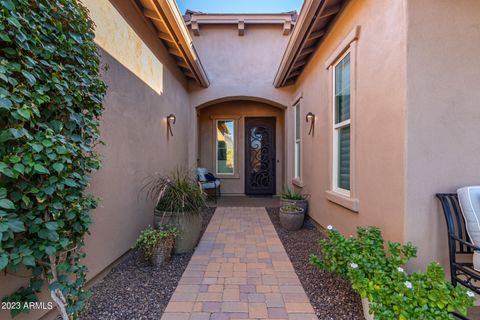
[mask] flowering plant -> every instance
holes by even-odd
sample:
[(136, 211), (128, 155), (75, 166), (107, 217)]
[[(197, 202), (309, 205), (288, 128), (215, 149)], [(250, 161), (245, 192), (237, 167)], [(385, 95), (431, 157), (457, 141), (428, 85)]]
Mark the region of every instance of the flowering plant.
[(379, 229), (375, 227), (357, 228), (357, 237), (346, 238), (333, 228), (329, 227), (327, 231), (329, 239), (320, 241), (322, 258), (312, 255), (310, 260), (313, 265), (337, 274), (350, 280), (352, 284), (352, 288), (360, 294), (362, 298), (367, 298), (370, 303), (370, 311), (377, 320), (403, 319), (433, 320), (454, 319), (450, 312), (455, 311), (466, 314), (467, 308), (473, 305), (473, 294), (461, 286), (455, 287), (445, 280), (444, 270), (439, 264), (434, 262), (428, 265), (426, 272), (415, 272), (408, 275), (401, 266), (416, 256), (416, 248), (409, 243), (405, 245), (399, 243), (387, 242), (385, 251), (385, 242)]

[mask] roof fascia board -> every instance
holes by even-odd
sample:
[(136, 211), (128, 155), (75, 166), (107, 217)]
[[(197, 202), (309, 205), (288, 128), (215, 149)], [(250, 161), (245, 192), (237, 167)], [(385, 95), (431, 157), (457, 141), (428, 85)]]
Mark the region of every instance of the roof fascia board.
[(314, 17), (317, 10), (320, 5), (324, 4), (325, 1), (319, 0), (306, 0), (303, 5), (299, 15), (298, 21), (296, 23), (296, 27), (294, 28), (285, 51), (273, 82), (274, 85), (277, 89), (283, 85), (292, 63), (298, 53), (304, 37), (310, 27), (310, 23)]
[(150, 0), (156, 8), (161, 9), (161, 10), (165, 16), (165, 24), (171, 33), (181, 52), (188, 64), (198, 83), (203, 87), (208, 87), (210, 84), (208, 77), (202, 65), (199, 57), (193, 44), (193, 41), (189, 33), (182, 16), (175, 1), (173, 0)]

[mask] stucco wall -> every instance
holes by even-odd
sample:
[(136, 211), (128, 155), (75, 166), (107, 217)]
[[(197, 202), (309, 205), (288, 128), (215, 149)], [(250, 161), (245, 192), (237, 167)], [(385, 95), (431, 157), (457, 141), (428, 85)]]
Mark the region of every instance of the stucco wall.
[(228, 97), (258, 97), (273, 101), (281, 105), (289, 105), (291, 97), (291, 89), (275, 89), (272, 84), (276, 72), (288, 40), (288, 36), (284, 36), (282, 32), (282, 25), (254, 25), (248, 24), (245, 28), (245, 36), (239, 36), (237, 25), (200, 25), (200, 36), (192, 36), (193, 42), (210, 81), (210, 87), (206, 89), (200, 88), (194, 84), (190, 85), (191, 104), (195, 107), (211, 101)]
[(419, 259), (411, 265), (413, 269), (423, 266), (431, 260), (437, 260), (447, 267), (448, 255), (445, 220), (438, 201), (434, 196), (436, 192), (455, 192), (458, 187), (480, 184), (479, 170), (480, 166), (480, 92), (479, 88), (480, 70), (480, 14), (480, 2), (476, 0), (460, 0), (456, 1), (440, 0), (409, 0), (408, 5), (408, 37), (407, 96), (408, 102), (407, 159), (406, 238), (419, 247)]
[[(83, 0), (97, 25), (97, 43), (101, 49), (102, 61), (108, 68), (103, 77), (108, 86), (108, 91), (104, 103), (105, 109), (101, 125), (101, 136), (106, 145), (98, 148), (104, 159), (104, 167), (94, 174), (90, 192), (96, 196), (102, 198), (101, 207), (92, 212), (94, 220), (91, 230), (92, 234), (86, 238), (86, 249), (87, 257), (85, 262), (89, 269), (89, 280), (96, 275), (127, 251), (132, 246), (139, 231), (152, 222), (153, 206), (139, 192), (146, 176), (151, 173), (168, 171), (179, 165), (188, 165), (189, 139), (192, 130), (190, 124), (195, 118), (195, 113), (190, 107), (186, 81), (179, 72), (172, 59), (156, 36), (144, 23), (137, 11), (130, 7), (126, 1), (113, 1), (122, 13), (123, 18), (108, 1)], [(2, 297), (22, 285), (26, 279), (0, 275), (0, 293)], [(165, 116), (173, 112), (177, 117), (177, 122), (173, 128), (174, 137), (167, 140)], [(17, 319), (37, 319), (46, 311), (37, 311), (27, 315), (21, 315)], [(0, 319), (10, 319), (8, 311), (0, 310)], [(44, 293), (41, 301), (47, 301)], [(143, 40), (136, 34), (142, 34)]]
[(234, 177), (221, 177), (221, 188), (222, 194), (244, 194), (245, 190), (245, 117), (276, 117), (276, 187), (277, 193), (281, 193), (284, 179), (283, 175), (285, 171), (284, 152), (284, 111), (285, 110), (262, 103), (253, 101), (230, 101), (213, 105), (199, 110), (199, 166), (208, 168), (210, 172), (215, 172), (215, 138), (214, 134), (215, 122), (215, 117), (219, 117), (226, 118), (231, 117), (237, 119), (236, 142), (237, 161), (236, 165), (236, 169), (239, 174)]
[[(403, 1), (385, 1), (366, 0), (362, 1), (351, 1), (340, 15), (317, 52), (307, 66), (296, 86), (296, 97), (301, 96), (303, 159), (303, 175), (304, 191), (310, 194), (310, 215), (323, 226), (332, 225), (346, 235), (354, 234), (356, 226), (374, 225), (381, 228), (386, 238), (397, 241), (403, 240), (404, 208), (404, 147), (405, 95), (405, 13)], [(331, 164), (332, 114), (331, 92), (332, 80), (325, 66), (326, 62), (342, 41), (356, 26), (360, 26), (360, 35), (357, 43), (356, 66), (356, 118), (352, 118), (352, 127), (356, 127), (355, 139), (356, 173), (353, 178), (356, 182), (356, 197), (359, 201), (359, 213), (354, 212), (328, 200), (325, 191), (330, 189)], [(291, 107), (288, 113), (288, 148), (289, 162), (286, 181), (291, 181), (293, 173), (293, 113)], [(313, 112), (316, 116), (315, 136), (307, 136), (308, 128), (304, 119), (307, 112)]]

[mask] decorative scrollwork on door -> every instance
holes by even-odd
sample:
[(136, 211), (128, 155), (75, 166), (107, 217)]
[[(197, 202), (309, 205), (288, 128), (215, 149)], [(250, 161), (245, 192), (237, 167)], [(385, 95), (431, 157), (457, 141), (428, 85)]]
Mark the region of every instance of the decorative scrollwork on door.
[(275, 194), (275, 118), (247, 118), (246, 123), (246, 194)]

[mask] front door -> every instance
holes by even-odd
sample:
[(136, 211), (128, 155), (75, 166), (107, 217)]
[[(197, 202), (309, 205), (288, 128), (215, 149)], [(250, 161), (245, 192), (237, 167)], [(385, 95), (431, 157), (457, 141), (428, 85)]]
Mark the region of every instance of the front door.
[(257, 118), (245, 118), (245, 193), (248, 195), (271, 195), (275, 194), (276, 188), (276, 147), (275, 143), (276, 129), (276, 119), (272, 117), (261, 117)]

